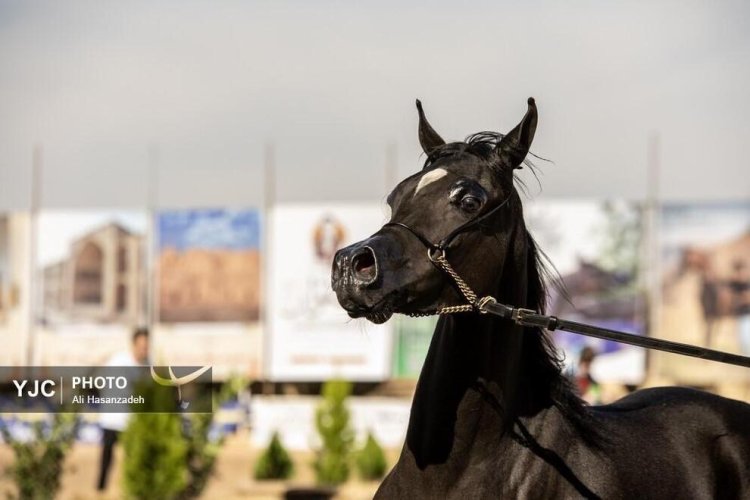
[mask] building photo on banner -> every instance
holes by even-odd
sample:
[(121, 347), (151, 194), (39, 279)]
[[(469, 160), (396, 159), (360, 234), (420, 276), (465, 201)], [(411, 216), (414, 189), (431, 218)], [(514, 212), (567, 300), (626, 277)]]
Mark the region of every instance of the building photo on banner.
[(215, 376), (221, 378), (234, 374), (255, 378), (261, 375), (262, 329), (260, 320), (261, 306), (261, 215), (257, 209), (216, 209), (163, 210), (156, 214), (155, 283), (155, 354), (167, 364), (198, 365), (213, 365)]
[[(661, 212), (661, 265), (661, 303), (659, 319), (659, 330), (662, 336), (671, 340), (750, 356), (750, 201), (732, 203), (678, 203), (664, 205)], [(725, 383), (747, 383), (750, 379), (750, 370), (740, 367), (730, 366), (694, 359), (660, 356), (658, 366), (661, 375), (681, 383), (701, 386), (714, 384), (718, 381)]]
[[(36, 228), (36, 284), (34, 302), (35, 337), (34, 341), (36, 361), (46, 365), (95, 364), (101, 362), (114, 351), (124, 348), (133, 327), (147, 324), (147, 283), (146, 279), (148, 216), (145, 211), (78, 210), (74, 211), (44, 210), (37, 215)], [(81, 343), (87, 345), (87, 349), (81, 349)]]
[(330, 276), (333, 257), (336, 251), (375, 232), (384, 223), (383, 207), (379, 204), (337, 203), (321, 204), (284, 204), (272, 207), (269, 252), (271, 257), (268, 282), (270, 334), (267, 349), (267, 377), (274, 381), (318, 381), (338, 377), (359, 381), (381, 381), (389, 378), (391, 369), (392, 327), (390, 322), (380, 325), (350, 318), (338, 303), (332, 290)]
[[(646, 293), (641, 277), (643, 243), (642, 224), (642, 211), (637, 204), (620, 201), (561, 200), (530, 201), (525, 208), (528, 229), (552, 265), (553, 276), (558, 275), (548, 286), (549, 297), (547, 313), (566, 319), (645, 336), (647, 322)], [(644, 349), (615, 342), (555, 330), (552, 337), (565, 356), (566, 371), (575, 375), (582, 364), (590, 363), (592, 379), (597, 381), (633, 385), (642, 383), (646, 375), (646, 354)], [(592, 394), (591, 400), (597, 401), (597, 394)]]

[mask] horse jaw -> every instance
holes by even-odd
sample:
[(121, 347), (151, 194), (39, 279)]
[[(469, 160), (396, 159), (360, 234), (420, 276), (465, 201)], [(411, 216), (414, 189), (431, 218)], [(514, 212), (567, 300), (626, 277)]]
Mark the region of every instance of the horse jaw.
[(365, 315), (365, 318), (375, 324), (382, 324), (389, 320), (394, 313), (391, 311), (378, 311), (376, 312), (372, 312)]

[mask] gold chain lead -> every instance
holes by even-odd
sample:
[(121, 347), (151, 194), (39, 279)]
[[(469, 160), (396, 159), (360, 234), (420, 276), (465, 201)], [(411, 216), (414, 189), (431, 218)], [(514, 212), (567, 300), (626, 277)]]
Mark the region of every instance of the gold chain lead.
[[(465, 281), (459, 276), (446, 259), (443, 251), (436, 256), (430, 255), (430, 259), (435, 263), (454, 280), (459, 290), (469, 303), (463, 305), (442, 307), (436, 311), (436, 314), (441, 315), (465, 312), (471, 312), (476, 310), (482, 313), (486, 313), (485, 307), (487, 304), (497, 302), (492, 296), (486, 296), (479, 300), (477, 295)], [(414, 317), (428, 316), (435, 313), (412, 313), (408, 315)]]

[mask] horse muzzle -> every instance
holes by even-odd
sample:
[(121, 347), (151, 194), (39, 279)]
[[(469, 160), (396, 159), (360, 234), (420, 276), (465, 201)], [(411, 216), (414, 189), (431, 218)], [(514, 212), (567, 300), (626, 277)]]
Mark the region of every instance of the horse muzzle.
[(379, 262), (376, 237), (353, 244), (337, 252), (334, 258), (332, 269), (332, 287), (340, 304), (352, 318), (364, 317), (375, 323), (382, 323), (388, 320), (393, 313), (392, 303), (396, 293), (388, 293), (384, 294), (382, 289), (383, 273)]

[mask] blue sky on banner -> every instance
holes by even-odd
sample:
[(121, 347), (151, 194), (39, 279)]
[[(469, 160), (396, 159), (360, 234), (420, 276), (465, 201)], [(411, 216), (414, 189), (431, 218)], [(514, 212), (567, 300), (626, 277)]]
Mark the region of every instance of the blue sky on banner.
[(160, 249), (171, 248), (181, 251), (192, 249), (212, 249), (237, 250), (258, 249), (260, 245), (260, 215), (258, 210), (252, 209), (244, 210), (203, 209), (195, 210), (164, 211), (157, 214), (158, 240)]

